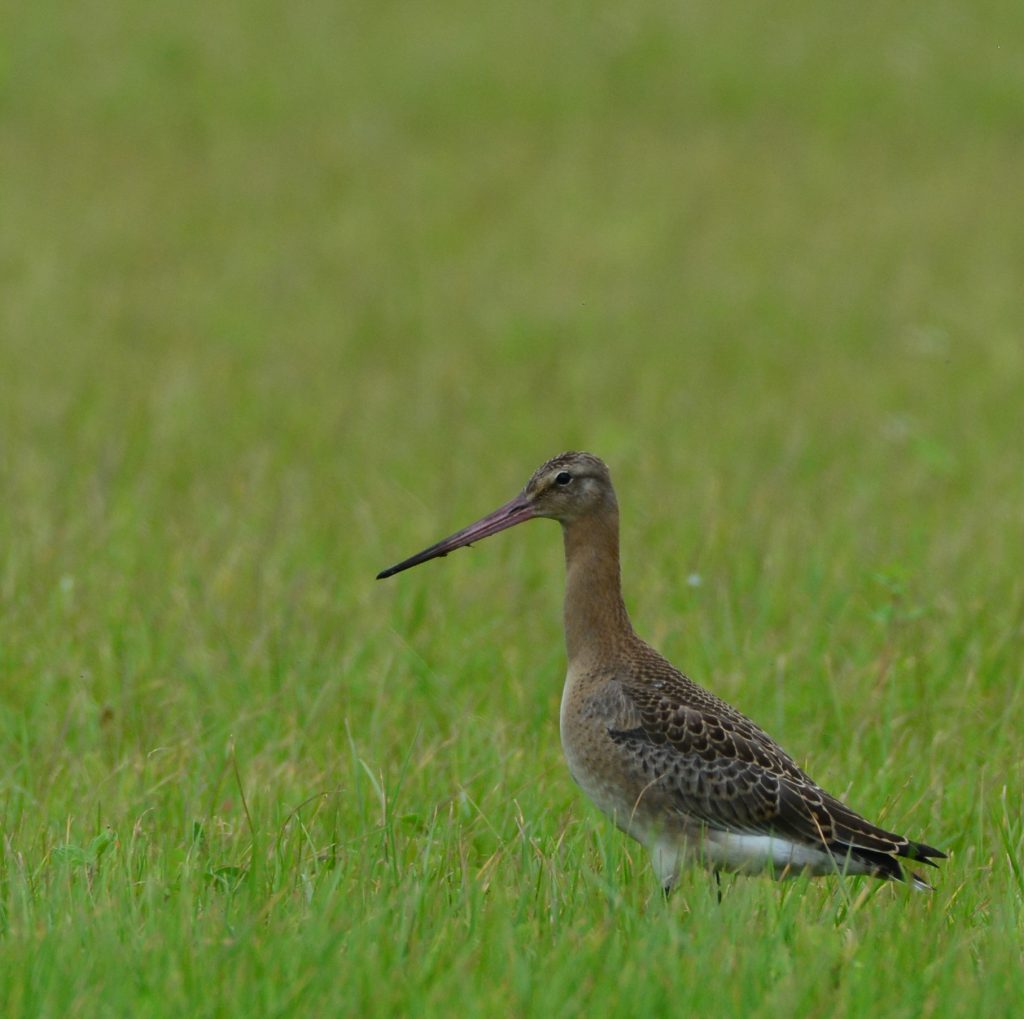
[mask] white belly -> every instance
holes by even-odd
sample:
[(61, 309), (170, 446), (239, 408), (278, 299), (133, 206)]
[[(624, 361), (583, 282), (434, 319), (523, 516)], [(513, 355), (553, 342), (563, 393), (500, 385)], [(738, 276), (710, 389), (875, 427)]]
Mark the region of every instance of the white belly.
[(767, 874), (780, 879), (807, 873), (813, 876), (831, 875), (841, 872), (852, 874), (867, 874), (872, 872), (869, 866), (851, 859), (837, 859), (826, 851), (775, 836), (734, 833), (715, 830), (704, 830), (698, 839), (659, 836), (649, 843), (654, 868), (662, 885), (669, 885), (674, 881), (681, 866), (692, 863), (712, 869), (751, 875)]

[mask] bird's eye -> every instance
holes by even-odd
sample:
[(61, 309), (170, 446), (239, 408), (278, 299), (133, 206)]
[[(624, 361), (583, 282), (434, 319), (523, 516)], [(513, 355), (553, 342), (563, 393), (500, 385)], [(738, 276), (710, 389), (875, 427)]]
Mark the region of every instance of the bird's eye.
[(562, 471), (556, 476), (555, 480), (556, 484), (563, 486), (568, 485), (573, 479), (571, 474), (567, 471)]

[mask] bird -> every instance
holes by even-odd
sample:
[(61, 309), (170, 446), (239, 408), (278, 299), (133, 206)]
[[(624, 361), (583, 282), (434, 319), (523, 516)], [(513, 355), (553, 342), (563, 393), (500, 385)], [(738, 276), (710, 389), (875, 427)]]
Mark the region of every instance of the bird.
[[(378, 574), (381, 580), (534, 518), (552, 518), (562, 525), (566, 568), (564, 622), (568, 667), (561, 700), (559, 724), (563, 751), (572, 777), (596, 806), (648, 850), (655, 874), (666, 896), (672, 892), (684, 867), (701, 866), (714, 873), (767, 874), (776, 878), (846, 874), (906, 882), (905, 863), (933, 866), (946, 853), (873, 824), (814, 782), (764, 730), (724, 700), (694, 682), (635, 633), (624, 602), (621, 585), (618, 503), (607, 464), (588, 452), (565, 452), (540, 465), (517, 496), (476, 522)], [(932, 889), (923, 876), (910, 872), (910, 882), (919, 889)]]

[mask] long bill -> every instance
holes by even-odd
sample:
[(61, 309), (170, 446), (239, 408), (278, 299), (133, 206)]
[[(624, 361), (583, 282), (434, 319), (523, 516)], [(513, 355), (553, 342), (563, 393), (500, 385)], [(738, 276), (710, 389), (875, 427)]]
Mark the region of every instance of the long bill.
[(535, 517), (536, 513), (524, 494), (520, 495), (474, 523), (420, 552), (379, 573), (375, 579), (383, 579), (432, 559), (445, 556), (451, 552)]

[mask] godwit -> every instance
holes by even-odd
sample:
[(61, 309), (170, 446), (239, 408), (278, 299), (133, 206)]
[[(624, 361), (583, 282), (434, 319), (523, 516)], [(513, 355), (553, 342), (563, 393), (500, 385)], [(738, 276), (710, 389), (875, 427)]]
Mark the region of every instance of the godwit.
[[(900, 859), (931, 865), (945, 853), (873, 825), (813, 782), (775, 741), (740, 712), (684, 675), (634, 633), (621, 595), (618, 505), (607, 466), (591, 453), (566, 452), (543, 464), (514, 499), (471, 525), (377, 575), (380, 580), (535, 517), (553, 518), (562, 524), (566, 565), (564, 620), (568, 665), (560, 712), (561, 741), (571, 774), (584, 791), (618, 826), (648, 848), (662, 889), (669, 893), (683, 864), (699, 863), (714, 871), (767, 872), (779, 878), (803, 871), (815, 875), (846, 873), (904, 880)], [(916, 886), (930, 887), (920, 876), (910, 874)]]

